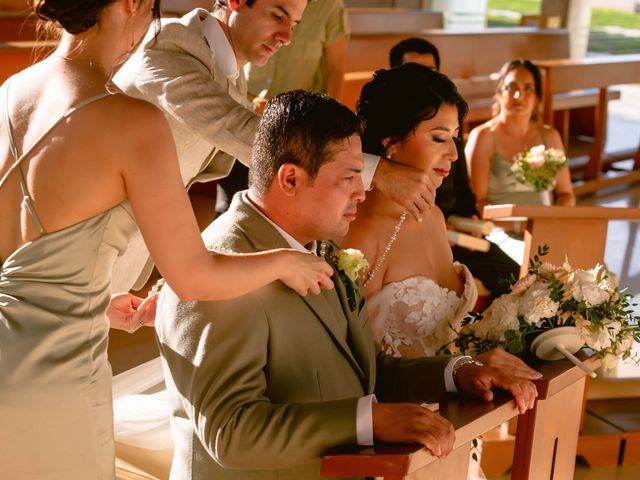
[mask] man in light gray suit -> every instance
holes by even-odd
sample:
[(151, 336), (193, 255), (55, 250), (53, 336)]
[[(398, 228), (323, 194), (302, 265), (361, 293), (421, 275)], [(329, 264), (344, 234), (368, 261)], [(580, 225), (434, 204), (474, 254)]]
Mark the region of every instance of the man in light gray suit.
[[(277, 96), (269, 102), (257, 133), (250, 176), (250, 190), (236, 194), (229, 210), (204, 231), (204, 241), (214, 252), (253, 252), (276, 248), (294, 248), (322, 254), (334, 268), (334, 289), (302, 298), (279, 281), (238, 299), (216, 302), (182, 302), (166, 285), (160, 296), (156, 326), (172, 410), (172, 429), (175, 445), (171, 479), (319, 479), (320, 455), (330, 447), (381, 442), (421, 442), (437, 456), (448, 454), (455, 440), (450, 422), (415, 403), (438, 401), (445, 393), (458, 391), (490, 401), (493, 386), (511, 391), (521, 411), (532, 407), (536, 395), (535, 386), (526, 379), (511, 378), (468, 357), (436, 357), (413, 360), (387, 357), (373, 341), (359, 281), (352, 281), (337, 266), (338, 246), (329, 241), (316, 241), (344, 236), (365, 194), (361, 177), (363, 159), (357, 119), (351, 111), (328, 96), (298, 90)], [(417, 402), (413, 403), (376, 403), (373, 394), (382, 402)]]
[[(113, 80), (126, 94), (150, 101), (164, 111), (170, 124), (177, 147), (183, 181), (187, 187), (196, 182), (205, 182), (227, 176), (236, 158), (249, 167), (251, 147), (259, 121), (247, 99), (247, 88), (243, 68), (248, 62), (262, 66), (282, 46), (290, 43), (292, 28), (300, 21), (308, 0), (215, 0), (213, 13), (203, 9), (195, 9), (181, 18), (164, 20), (158, 33), (152, 26), (143, 43), (119, 71)], [(387, 160), (367, 155), (365, 178), (366, 186), (374, 185), (403, 205), (411, 213), (416, 215), (433, 205), (436, 190), (425, 173), (407, 166), (391, 166)], [(125, 261), (127, 271), (136, 272), (141, 268)], [(136, 283), (137, 288), (147, 279), (145, 275)]]

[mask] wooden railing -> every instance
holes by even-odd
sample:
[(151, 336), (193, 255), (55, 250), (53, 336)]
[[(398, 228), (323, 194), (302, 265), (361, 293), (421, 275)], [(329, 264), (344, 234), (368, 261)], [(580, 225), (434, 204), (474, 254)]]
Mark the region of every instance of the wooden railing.
[[(489, 403), (452, 398), (440, 404), (440, 413), (452, 422), (455, 428), (456, 438), (453, 452), (446, 459), (437, 459), (419, 445), (387, 445), (334, 449), (326, 453), (322, 460), (321, 477), (379, 476), (389, 480), (407, 479), (416, 480), (431, 479), (466, 480), (470, 463), (471, 441), (497, 425), (515, 416), (517, 412), (511, 399), (502, 396)], [(584, 372), (566, 360), (552, 362), (535, 363), (535, 367), (544, 375), (544, 379), (536, 382), (539, 394), (534, 409), (519, 417), (512, 480), (526, 479), (565, 480), (573, 477), (585, 379)], [(590, 367), (596, 367), (599, 362), (582, 351), (579, 355)]]

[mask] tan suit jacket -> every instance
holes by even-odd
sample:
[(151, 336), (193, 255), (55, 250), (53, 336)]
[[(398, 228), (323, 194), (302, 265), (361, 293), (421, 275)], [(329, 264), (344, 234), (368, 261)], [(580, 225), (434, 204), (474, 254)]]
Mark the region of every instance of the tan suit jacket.
[[(280, 282), (274, 282), (257, 291), (234, 300), (214, 302), (181, 302), (169, 288), (164, 288), (159, 302), (156, 326), (173, 411), (172, 421), (175, 449), (171, 479), (297, 479), (319, 479), (320, 455), (330, 447), (356, 444), (356, 408), (358, 397), (375, 392), (379, 401), (435, 401), (445, 393), (443, 371), (450, 357), (411, 360), (391, 358), (382, 353), (372, 338), (364, 303), (358, 297), (355, 310), (351, 311), (344, 286), (336, 273), (333, 278), (337, 288), (314, 296), (301, 297)], [(279, 233), (238, 193), (227, 213), (214, 222), (203, 234), (206, 245), (238, 252), (250, 252), (289, 247)]]
[[(210, 14), (205, 9), (195, 9), (179, 19), (163, 19), (160, 33), (154, 38), (155, 28), (153, 24), (143, 43), (119, 71), (113, 81), (128, 95), (146, 100), (160, 108), (168, 119), (177, 149), (182, 179), (186, 187), (195, 182), (209, 181), (228, 175), (236, 157), (248, 167), (251, 156), (251, 148), (260, 118), (253, 112), (246, 96), (246, 81), (242, 70), (234, 85), (221, 71), (203, 33), (201, 20)], [(137, 237), (125, 255), (116, 265), (114, 276), (114, 290), (138, 288), (145, 283), (152, 266), (141, 238)]]

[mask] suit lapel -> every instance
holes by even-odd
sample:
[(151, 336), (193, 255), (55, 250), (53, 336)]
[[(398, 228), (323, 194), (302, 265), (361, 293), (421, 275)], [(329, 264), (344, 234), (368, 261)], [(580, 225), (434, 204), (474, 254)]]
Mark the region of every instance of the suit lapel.
[(335, 243), (328, 243), (332, 246), (328, 250), (325, 258), (332, 267), (334, 271), (333, 279), (335, 287), (335, 292), (332, 297), (335, 303), (334, 308), (339, 308), (347, 320), (347, 333), (350, 345), (350, 350), (353, 354), (354, 359), (357, 363), (359, 371), (363, 380), (363, 386), (366, 391), (371, 393), (373, 388), (375, 365), (375, 357), (374, 344), (366, 316), (366, 310), (360, 310), (360, 298), (356, 299), (356, 308), (353, 312), (349, 305), (348, 293), (346, 287), (340, 277), (335, 260), (331, 257), (339, 248)]
[[(345, 290), (334, 267), (333, 280), (336, 288), (329, 291), (324, 290), (318, 295), (308, 295), (300, 298), (316, 316), (334, 341), (337, 347), (345, 356), (363, 381), (363, 388), (367, 388), (369, 374), (365, 374), (359, 359), (362, 355), (360, 348), (352, 349), (347, 340), (352, 328), (349, 309), (344, 310), (341, 291)], [(251, 206), (240, 191), (234, 198), (229, 210), (225, 215), (230, 221), (241, 229), (256, 251), (262, 251), (277, 248), (290, 248), (288, 244), (275, 228)], [(361, 344), (360, 337), (356, 343)], [(357, 338), (362, 335), (356, 333)], [(332, 266), (334, 262), (329, 262)]]

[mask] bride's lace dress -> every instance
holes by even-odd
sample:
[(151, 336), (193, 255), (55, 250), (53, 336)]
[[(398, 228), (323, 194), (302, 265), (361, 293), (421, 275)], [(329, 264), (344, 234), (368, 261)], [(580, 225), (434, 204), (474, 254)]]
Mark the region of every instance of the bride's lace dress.
[(464, 290), (460, 298), (454, 292), (440, 286), (431, 279), (423, 276), (410, 277), (401, 281), (386, 284), (380, 291), (370, 297), (367, 302), (369, 317), (375, 338), (387, 353), (395, 356), (411, 358), (434, 355), (439, 347), (451, 341), (455, 337), (450, 325), (458, 330), (462, 320), (475, 304), (477, 297), (477, 291), (472, 275), (465, 266), (456, 262), (454, 267), (464, 284)]

